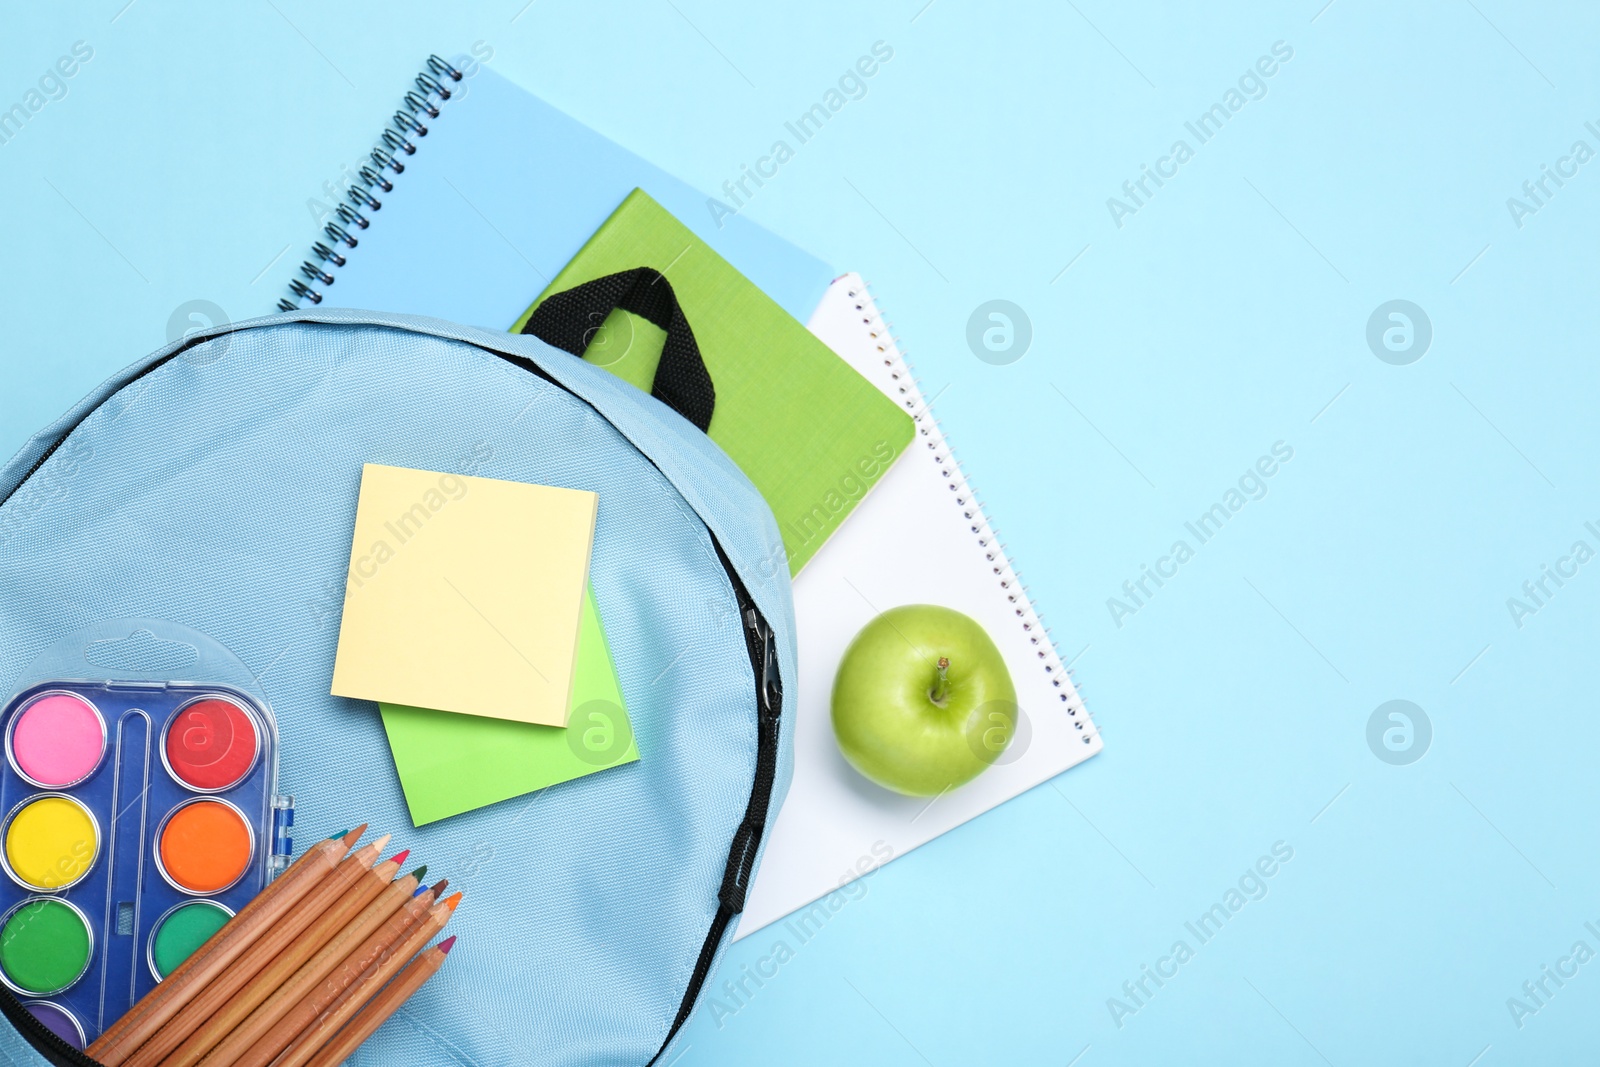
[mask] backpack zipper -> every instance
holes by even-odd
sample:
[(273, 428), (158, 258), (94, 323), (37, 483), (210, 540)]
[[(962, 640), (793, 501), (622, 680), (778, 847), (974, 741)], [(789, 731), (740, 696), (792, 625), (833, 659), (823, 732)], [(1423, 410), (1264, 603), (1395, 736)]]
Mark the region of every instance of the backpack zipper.
[(718, 950), (731, 923), (743, 910), (749, 882), (762, 839), (776, 777), (783, 690), (778, 669), (776, 635), (757, 607), (713, 533), (713, 544), (734, 589), (756, 684), (758, 736), (757, 762), (752, 791), (744, 818), (734, 837), (719, 897), (719, 909), (703, 946), (678, 1013), (651, 1065), (656, 1063), (690, 1016), (711, 971)]
[(102, 1067), (96, 1061), (74, 1048), (32, 1016), (23, 1005), (20, 999), (8, 988), (0, 986), (0, 1013), (24, 1038), (36, 1051), (55, 1067)]

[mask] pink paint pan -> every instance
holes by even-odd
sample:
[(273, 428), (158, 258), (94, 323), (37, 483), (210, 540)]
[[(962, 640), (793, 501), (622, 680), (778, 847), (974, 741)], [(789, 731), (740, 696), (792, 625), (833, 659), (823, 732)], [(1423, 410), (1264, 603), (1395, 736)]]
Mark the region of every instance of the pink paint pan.
[(105, 720), (95, 706), (81, 696), (66, 692), (46, 692), (33, 699), (21, 712), (13, 717), (6, 738), (7, 755), (14, 769), (31, 784), (46, 789), (66, 788), (86, 780), (101, 766), (107, 747), (107, 734)]

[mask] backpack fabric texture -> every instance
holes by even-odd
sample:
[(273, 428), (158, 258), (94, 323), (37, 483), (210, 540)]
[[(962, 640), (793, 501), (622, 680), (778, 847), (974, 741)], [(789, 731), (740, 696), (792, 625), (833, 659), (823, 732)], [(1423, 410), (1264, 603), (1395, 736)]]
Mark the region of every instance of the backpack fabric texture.
[[(796, 677), (796, 643), (787, 565), (777, 525), (755, 488), (699, 430), (655, 399), (541, 340), (404, 316), (321, 309), (220, 327), (180, 340), (113, 378), (0, 469), (0, 700), (39, 650), (99, 619), (166, 618), (215, 637), (260, 675), (280, 728), (279, 793), (296, 798), (297, 848), (364, 820), (466, 895), (447, 932), (460, 938), (449, 965), (361, 1050), (354, 1063), (665, 1065), (683, 1045), (682, 1027), (732, 936), (736, 914), (791, 777), (792, 751), (780, 681)], [(635, 730), (641, 760), (418, 829), (411, 826), (375, 704), (329, 696), (362, 465), (367, 462), (595, 490), (600, 500), (590, 576)], [(35, 1067), (53, 1062), (0, 1020), (0, 1062)], [(769, 631), (765, 652), (752, 642), (752, 622)]]

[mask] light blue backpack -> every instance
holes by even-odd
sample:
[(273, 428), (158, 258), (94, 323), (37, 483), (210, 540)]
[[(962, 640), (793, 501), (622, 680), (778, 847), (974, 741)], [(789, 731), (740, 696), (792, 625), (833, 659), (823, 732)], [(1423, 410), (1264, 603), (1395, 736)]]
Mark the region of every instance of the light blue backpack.
[[(782, 722), (783, 680), (795, 678), (796, 648), (788, 573), (778, 528), (757, 490), (693, 424), (609, 374), (539, 340), (402, 316), (333, 310), (296, 312), (200, 332), (156, 353), (107, 383), (0, 469), (0, 690), (6, 693), (39, 650), (102, 619), (159, 618), (189, 626), (220, 641), (253, 670), (273, 703), (281, 741), (279, 793), (293, 794), (304, 841), (367, 820), (467, 895), (449, 930), (461, 938), (450, 964), (350, 1062), (362, 1064), (578, 1065), (671, 1063), (685, 1022), (712, 978), (791, 776), (792, 749)], [(359, 482), (364, 462), (589, 489), (600, 495), (591, 577), (635, 730), (641, 760), (422, 828), (412, 829), (375, 705), (328, 695)], [(0, 988), (0, 1063), (31, 1066), (93, 1062), (45, 1038), (12, 993)]]

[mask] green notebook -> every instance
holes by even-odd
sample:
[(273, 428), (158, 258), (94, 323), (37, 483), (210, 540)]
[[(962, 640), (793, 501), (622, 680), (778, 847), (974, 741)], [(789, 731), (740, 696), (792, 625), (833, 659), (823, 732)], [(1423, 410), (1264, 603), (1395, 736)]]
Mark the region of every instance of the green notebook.
[[(662, 272), (670, 282), (699, 345), (716, 390), (716, 407), (708, 432), (760, 490), (777, 517), (792, 574), (797, 574), (907, 447), (915, 434), (913, 419), (644, 192), (636, 188), (512, 328), (517, 333), (545, 298), (601, 277), (645, 266)], [(597, 330), (584, 357), (649, 393), (665, 337), (662, 329), (619, 309)]]
[(570, 723), (563, 728), (388, 704), (379, 706), (413, 823), (419, 826), (640, 759), (609, 647), (591, 590), (586, 594), (582, 608)]

